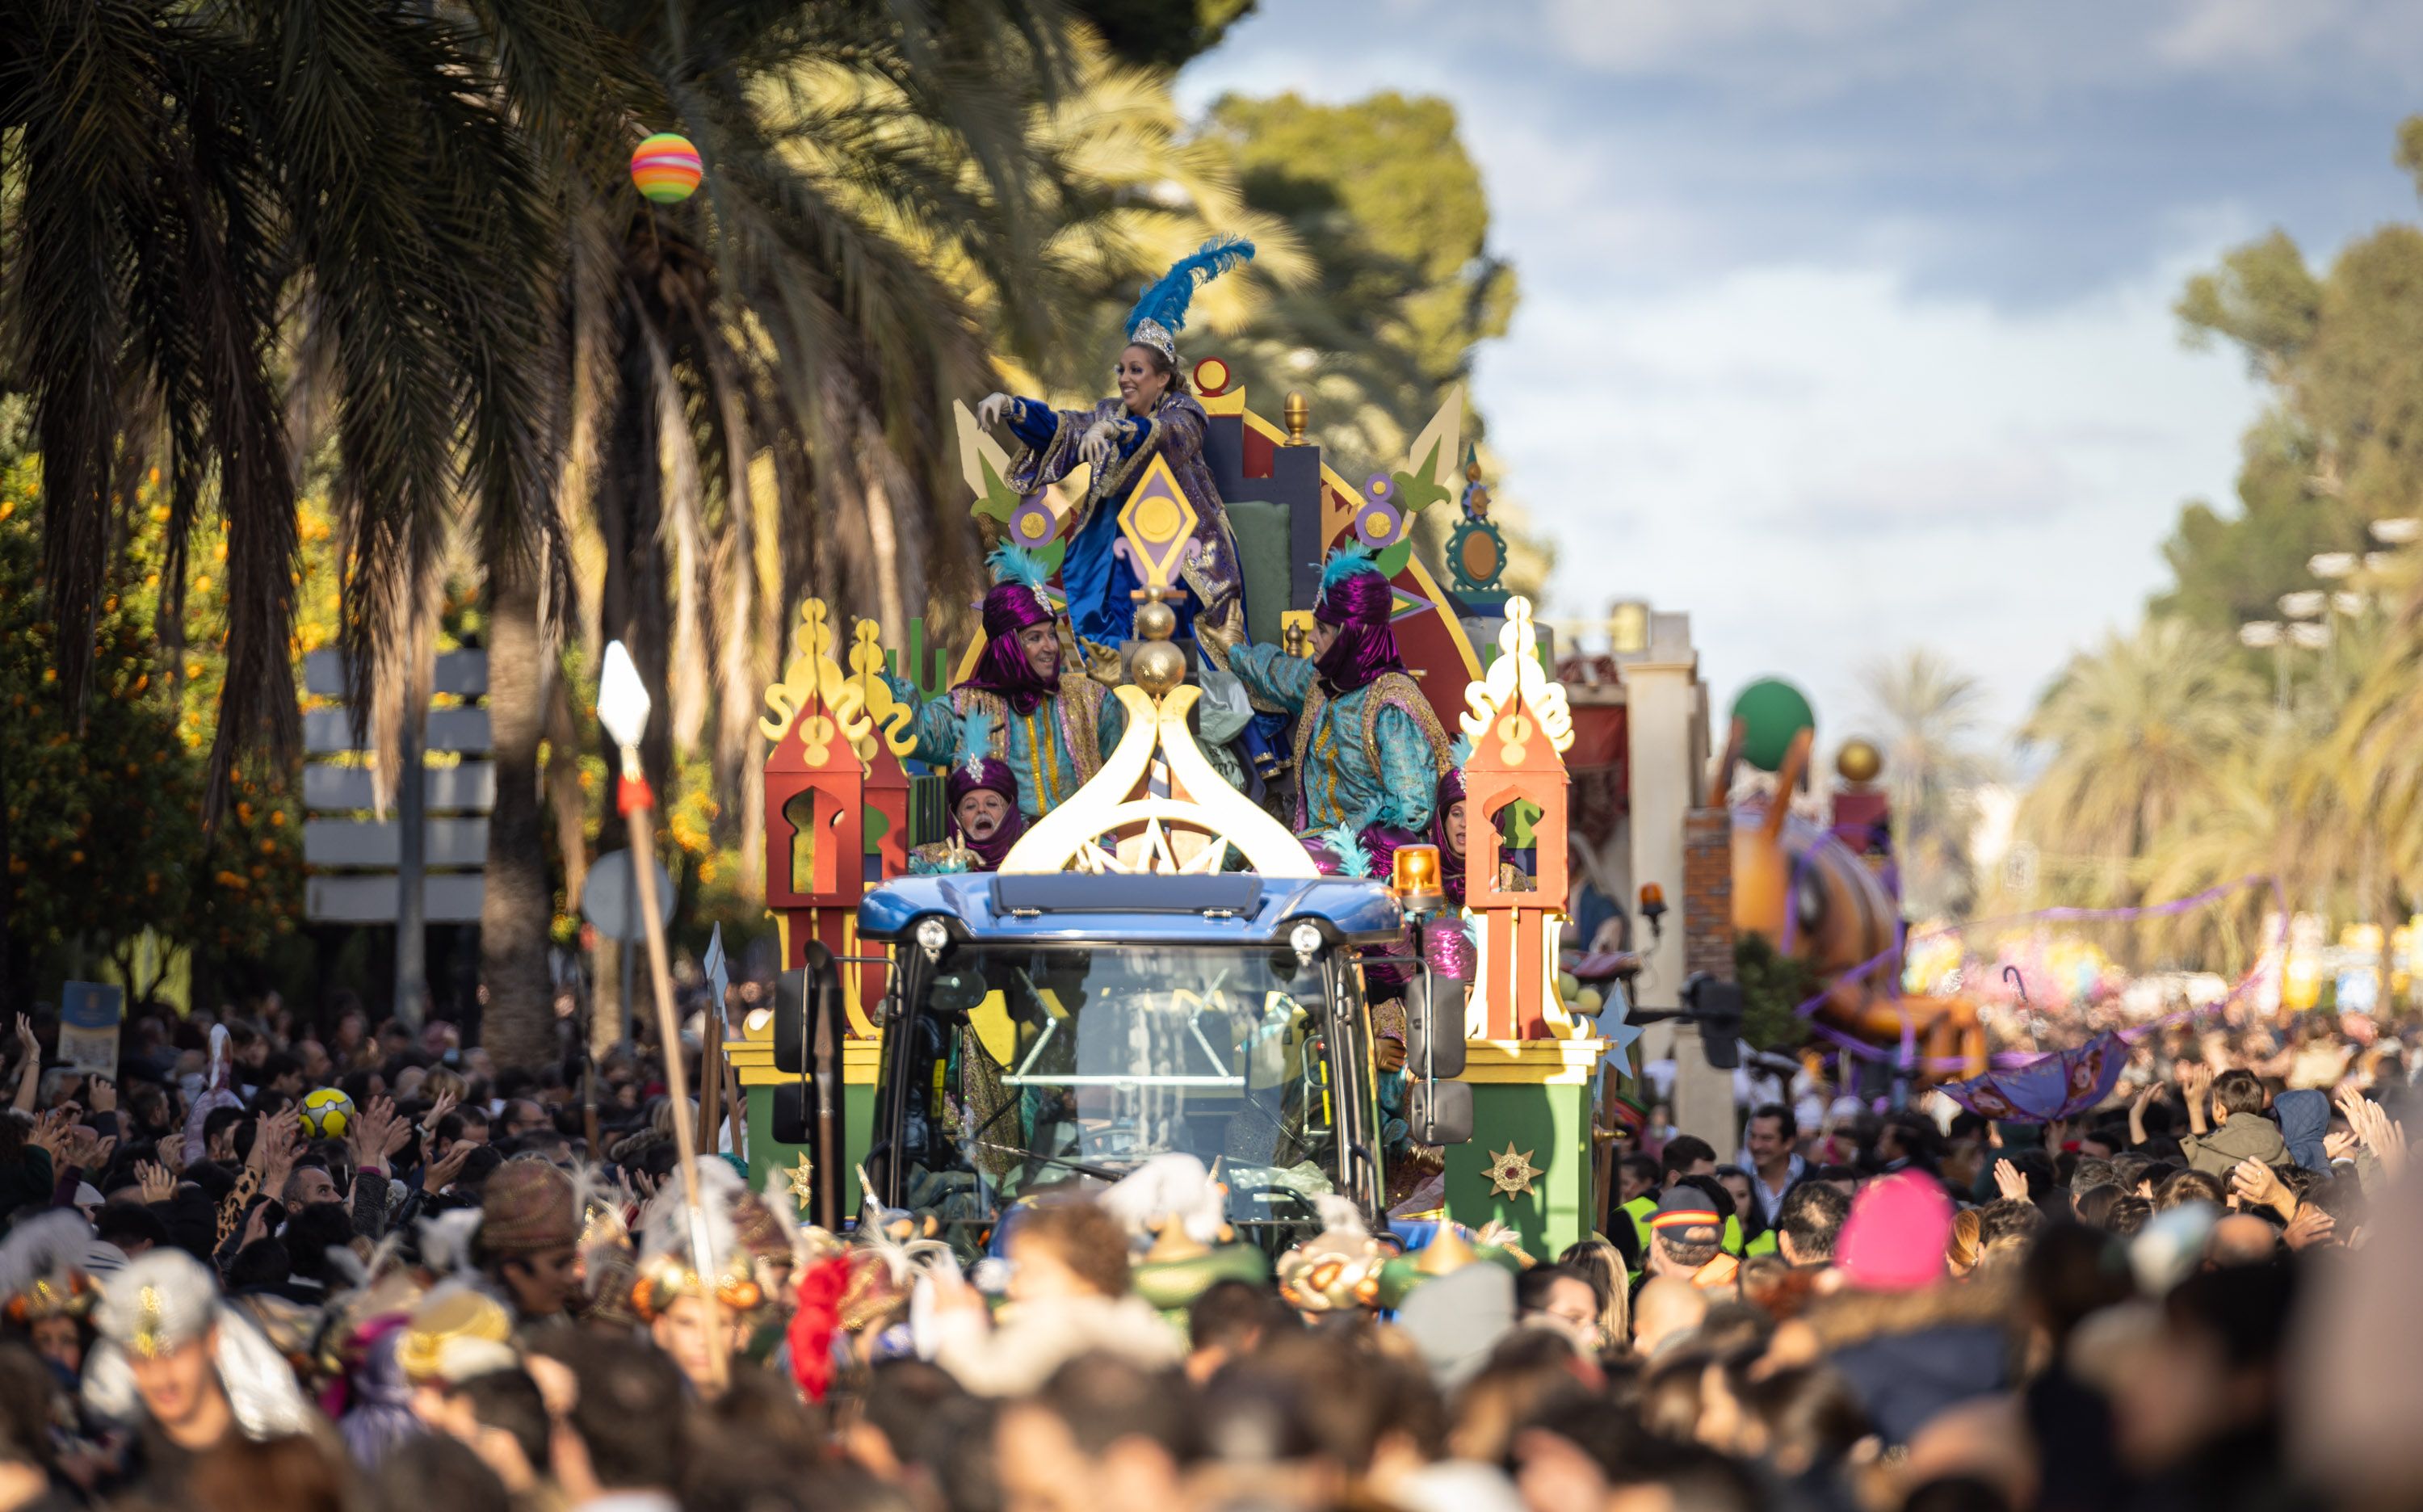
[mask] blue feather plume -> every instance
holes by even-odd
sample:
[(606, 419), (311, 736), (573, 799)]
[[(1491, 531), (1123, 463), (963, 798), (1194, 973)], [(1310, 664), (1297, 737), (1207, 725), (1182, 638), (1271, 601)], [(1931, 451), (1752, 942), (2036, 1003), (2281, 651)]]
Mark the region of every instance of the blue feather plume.
[(1029, 587), (1039, 595), (1045, 594), (1050, 575), (1039, 559), (1030, 550), (1006, 542), (988, 556), (987, 561), (996, 583), (1018, 582)]
[(1364, 846), (1357, 830), (1348, 824), (1338, 824), (1322, 832), (1322, 839), (1337, 857), (1339, 876), (1369, 878), (1372, 873), (1372, 859)]
[(1451, 768), (1461, 769), (1466, 765), (1472, 756), (1474, 748), (1468, 737), (1459, 734), (1451, 743), (1449, 753), (1449, 762)]
[(1126, 329), (1132, 337), (1146, 319), (1155, 320), (1175, 336), (1183, 328), (1196, 288), (1250, 261), (1256, 253), (1252, 243), (1240, 236), (1226, 235), (1211, 238), (1196, 252), (1175, 263), (1160, 279), (1144, 287), (1127, 320)]
[(983, 709), (972, 708), (959, 714), (955, 720), (958, 751), (958, 765), (973, 775), (980, 763), (991, 756), (994, 718)]
[(1361, 541), (1350, 541), (1331, 552), (1324, 565), (1319, 590), (1323, 594), (1349, 576), (1361, 572), (1378, 573), (1374, 553)]

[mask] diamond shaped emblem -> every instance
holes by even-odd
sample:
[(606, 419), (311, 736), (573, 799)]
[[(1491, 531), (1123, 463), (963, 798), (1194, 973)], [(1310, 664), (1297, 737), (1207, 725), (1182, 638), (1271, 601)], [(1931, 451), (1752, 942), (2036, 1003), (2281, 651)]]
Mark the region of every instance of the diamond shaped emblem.
[(1147, 587), (1172, 588), (1187, 544), (1199, 518), (1180, 486), (1164, 456), (1154, 454), (1116, 517), (1119, 527), (1131, 549), (1139, 577)]

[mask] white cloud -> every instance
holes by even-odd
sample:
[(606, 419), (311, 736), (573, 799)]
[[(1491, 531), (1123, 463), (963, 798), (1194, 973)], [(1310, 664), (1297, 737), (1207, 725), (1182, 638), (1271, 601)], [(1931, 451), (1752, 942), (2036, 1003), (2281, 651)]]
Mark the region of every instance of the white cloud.
[(1707, 676), (1721, 699), (1754, 675), (1784, 673), (1846, 718), (1859, 666), (1914, 643), (1931, 645), (1988, 681), (1998, 717), (2015, 719), (2075, 644), (2132, 614), (2162, 579), (2156, 549), (2184, 495), (2225, 493), (2236, 463), (2232, 438), (2255, 402), (2236, 363), (2180, 351), (2166, 304), (2178, 279), (2168, 267), (2127, 289), (2047, 314), (2008, 315), (1977, 302), (1923, 299), (1877, 271), (1782, 265), (1733, 274), (1648, 304), (1611, 297), (1554, 312), (1527, 309), (1506, 344), (1484, 358), (1477, 392), (1511, 470), (1506, 486), (1560, 542), (1552, 598), (1560, 615), (1592, 617), (1614, 598), (1639, 596), (1691, 613)]

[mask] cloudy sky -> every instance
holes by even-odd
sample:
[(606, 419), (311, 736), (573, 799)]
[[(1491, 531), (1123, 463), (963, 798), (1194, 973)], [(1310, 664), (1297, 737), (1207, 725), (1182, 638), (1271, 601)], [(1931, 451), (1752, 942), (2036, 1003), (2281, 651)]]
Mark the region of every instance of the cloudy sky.
[(1180, 81), (1193, 105), (1230, 89), (1347, 101), (1386, 88), (1452, 99), (1494, 201), (1496, 247), (1518, 265), (1524, 298), (1512, 334), (1482, 356), (1477, 391), (1509, 470), (1503, 485), (1560, 544), (1554, 612), (1587, 616), (1627, 596), (1690, 612), (1705, 674), (1720, 701), (1755, 675), (1783, 673), (1812, 692), (1824, 735), (1862, 723), (1858, 670), (1880, 656), (1928, 644), (1986, 681), (1998, 722), (2016, 721), (2070, 651), (2128, 622), (2164, 579), (2158, 549), (2185, 498), (2227, 498), (2241, 430), (2259, 401), (2234, 355), (2183, 349), (2169, 308), (2184, 277), (2275, 223), (2320, 256), (2377, 223), (2416, 215), (2413, 186), (2389, 160), (2396, 122), (2423, 106), (2423, 6), (2363, 0), (2044, 0), (2020, 7), (1933, 0), (1260, 0), (1259, 10)]

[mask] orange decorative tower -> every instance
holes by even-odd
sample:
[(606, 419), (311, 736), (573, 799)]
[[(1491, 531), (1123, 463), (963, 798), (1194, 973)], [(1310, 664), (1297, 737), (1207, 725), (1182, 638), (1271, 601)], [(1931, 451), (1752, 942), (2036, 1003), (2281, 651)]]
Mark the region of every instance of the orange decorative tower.
[[(1483, 677), (1470, 684), (1461, 727), (1473, 747), (1466, 764), (1467, 909), (1479, 918), (1478, 962), (1470, 1032), (1472, 1038), (1494, 1041), (1541, 1040), (1571, 1035), (1571, 1023), (1558, 996), (1558, 941), (1567, 893), (1567, 774), (1560, 754), (1574, 740), (1563, 687), (1549, 678), (1541, 663), (1529, 602), (1510, 598), (1497, 656)], [(1531, 845), (1519, 852), (1509, 851), (1517, 804), (1528, 805)]]

